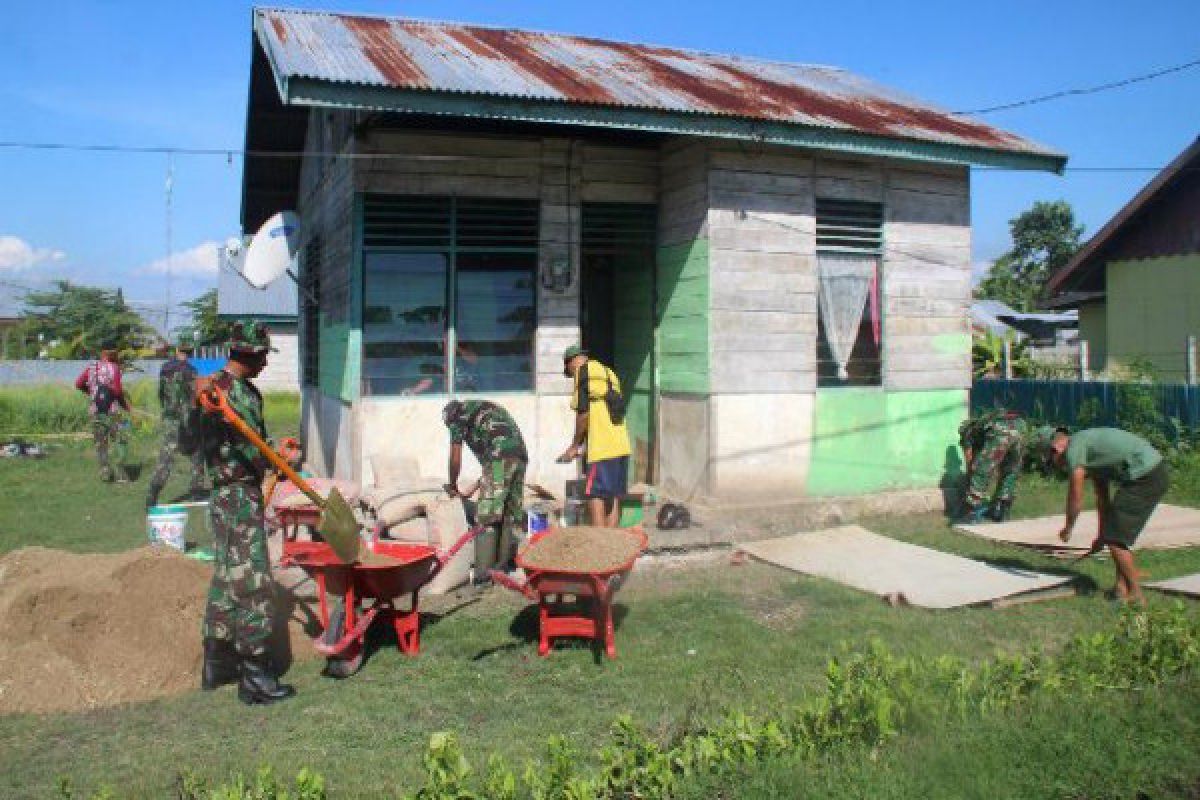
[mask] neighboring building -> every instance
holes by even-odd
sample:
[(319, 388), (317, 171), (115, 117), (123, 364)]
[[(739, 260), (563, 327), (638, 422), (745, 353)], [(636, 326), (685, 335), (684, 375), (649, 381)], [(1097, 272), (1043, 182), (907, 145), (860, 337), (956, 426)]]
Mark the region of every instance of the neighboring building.
[(1182, 381), (1186, 378), (1187, 337), (1200, 335), (1200, 137), (1155, 177), (1090, 240), (1048, 283), (1049, 307), (1079, 309), (1080, 339), (1088, 342), (1090, 367), (1094, 371), (1118, 369), (1136, 359), (1150, 362), (1164, 381)]
[(530, 443), (532, 479), (558, 487), (574, 468), (553, 464), (573, 429), (560, 353), (576, 340), (616, 368), (629, 395), (635, 471), (678, 496), (787, 499), (939, 486), (971, 386), (969, 165), (1060, 171), (1065, 156), (980, 122), (942, 111), (843, 71), (569, 36), (326, 13), (256, 9), (246, 149), (307, 153), (303, 159), (247, 157), (241, 225), (252, 232), (273, 212), (295, 207), (302, 218), (301, 280), (320, 300), (301, 309), (304, 430), (310, 462), (335, 475), (369, 481), (373, 453), (397, 450), (418, 459), (425, 475), (443, 471), (447, 439), (439, 414), (449, 394), (491, 396), (513, 412)]
[(974, 332), (987, 332), (1002, 336), (1011, 335), (1018, 339), (1028, 339), (1031, 344), (1039, 346), (1062, 346), (1072, 343), (1077, 339), (1078, 315), (1076, 311), (1052, 312), (1018, 312), (1000, 301), (983, 300), (972, 303), (969, 313)]
[(257, 289), (241, 277), (241, 260), (245, 254), (245, 249), (231, 259), (222, 246), (218, 255), (219, 260), (217, 305), (219, 317), (227, 321), (251, 319), (265, 323), (270, 332), (272, 344), (279, 352), (270, 353), (267, 366), (255, 382), (260, 388), (297, 391), (300, 386), (297, 327), (297, 286), (289, 277), (285, 276), (271, 283), (264, 289)]

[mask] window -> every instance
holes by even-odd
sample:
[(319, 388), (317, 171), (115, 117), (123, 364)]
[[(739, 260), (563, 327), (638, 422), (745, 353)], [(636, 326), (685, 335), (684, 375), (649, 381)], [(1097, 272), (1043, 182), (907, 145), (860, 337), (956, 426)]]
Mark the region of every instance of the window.
[(819, 387), (877, 385), (881, 383), (881, 342), (880, 267), (882, 244), (883, 211), (882, 204), (818, 198), (816, 202), (816, 222), (818, 289), (817, 383)]
[(322, 253), (321, 238), (315, 235), (306, 245), (303, 256), (301, 282), (302, 290), (300, 294), (302, 309), (301, 315), (303, 352), (302, 365), (302, 387), (317, 387), (319, 380), (319, 308), (317, 300), (320, 296), (320, 277)]
[(364, 253), (363, 376), (364, 393), (371, 395), (531, 390), (534, 376), (535, 289), (539, 209), (537, 200), (453, 198), (372, 195), (365, 198), (363, 236)]

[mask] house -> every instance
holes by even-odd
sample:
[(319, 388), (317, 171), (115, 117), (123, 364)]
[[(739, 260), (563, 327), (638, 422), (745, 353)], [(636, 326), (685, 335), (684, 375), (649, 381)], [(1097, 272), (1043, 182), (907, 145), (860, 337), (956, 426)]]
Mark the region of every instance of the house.
[(300, 386), (297, 327), (298, 303), (296, 284), (287, 278), (276, 280), (263, 289), (255, 288), (241, 276), (241, 262), (245, 256), (245, 247), (233, 256), (223, 247), (219, 247), (218, 259), (221, 267), (218, 271), (217, 316), (224, 321), (251, 320), (262, 322), (270, 332), (272, 345), (278, 351), (270, 354), (267, 366), (255, 382), (262, 389), (297, 391)]
[(1048, 307), (1079, 309), (1080, 339), (1088, 343), (1090, 369), (1096, 372), (1129, 366), (1135, 360), (1147, 361), (1164, 381), (1183, 382), (1187, 376), (1187, 340), (1200, 334), (1200, 137), (1159, 173), (1085, 244), (1075, 257), (1050, 278), (1047, 287)]
[(1078, 328), (1078, 313), (1072, 310), (1057, 312), (1018, 312), (1000, 301), (992, 300), (980, 300), (971, 304), (969, 312), (973, 333), (990, 333), (1000, 336), (1011, 336), (1019, 340), (1028, 340), (1031, 344), (1043, 346), (1062, 346), (1076, 341)]
[(259, 9), (255, 12), (241, 225), (249, 232), (278, 209), (295, 208), (302, 217), (301, 283), (318, 302), (301, 306), (303, 428), (311, 463), (329, 473), (370, 482), (372, 454), (398, 450), (419, 459), (424, 474), (442, 474), (448, 440), (439, 413), (449, 395), (492, 397), (512, 411), (531, 445), (530, 478), (557, 487), (574, 469), (553, 463), (571, 437), (570, 382), (562, 375), (562, 350), (578, 340), (617, 371), (627, 392), (635, 477), (653, 480), (675, 496), (746, 500), (856, 494), (938, 487), (970, 387), (970, 165), (1060, 171), (1066, 156), (989, 125), (940, 110), (837, 68), (788, 64), (581, 37), (344, 14)]

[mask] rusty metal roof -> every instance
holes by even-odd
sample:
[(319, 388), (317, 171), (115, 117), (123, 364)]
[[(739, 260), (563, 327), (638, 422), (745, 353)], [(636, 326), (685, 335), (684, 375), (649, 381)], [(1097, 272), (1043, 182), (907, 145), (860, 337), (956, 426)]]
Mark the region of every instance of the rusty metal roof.
[(456, 24), (322, 12), (260, 8), (255, 10), (255, 27), (282, 94), (293, 80), (420, 92), (520, 99), (603, 109), (640, 109), (682, 115), (720, 116), (1049, 158), (1061, 169), (1065, 155), (974, 119), (947, 112), (841, 69), (778, 62), (574, 36)]

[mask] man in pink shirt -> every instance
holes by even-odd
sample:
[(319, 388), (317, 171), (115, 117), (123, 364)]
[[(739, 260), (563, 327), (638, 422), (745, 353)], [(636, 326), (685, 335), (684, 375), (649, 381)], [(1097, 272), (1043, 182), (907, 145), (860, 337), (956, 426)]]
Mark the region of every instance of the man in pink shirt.
[[(106, 348), (101, 351), (101, 358), (89, 365), (79, 374), (74, 387), (89, 397), (89, 412), (92, 418), (93, 436), (101, 471), (101, 479), (107, 483), (116, 479), (119, 483), (128, 483), (124, 460), (124, 454), (119, 429), (120, 419), (119, 410), (129, 411), (130, 407), (121, 383), (121, 374), (116, 349)], [(115, 461), (116, 472), (110, 463), (110, 448)]]

